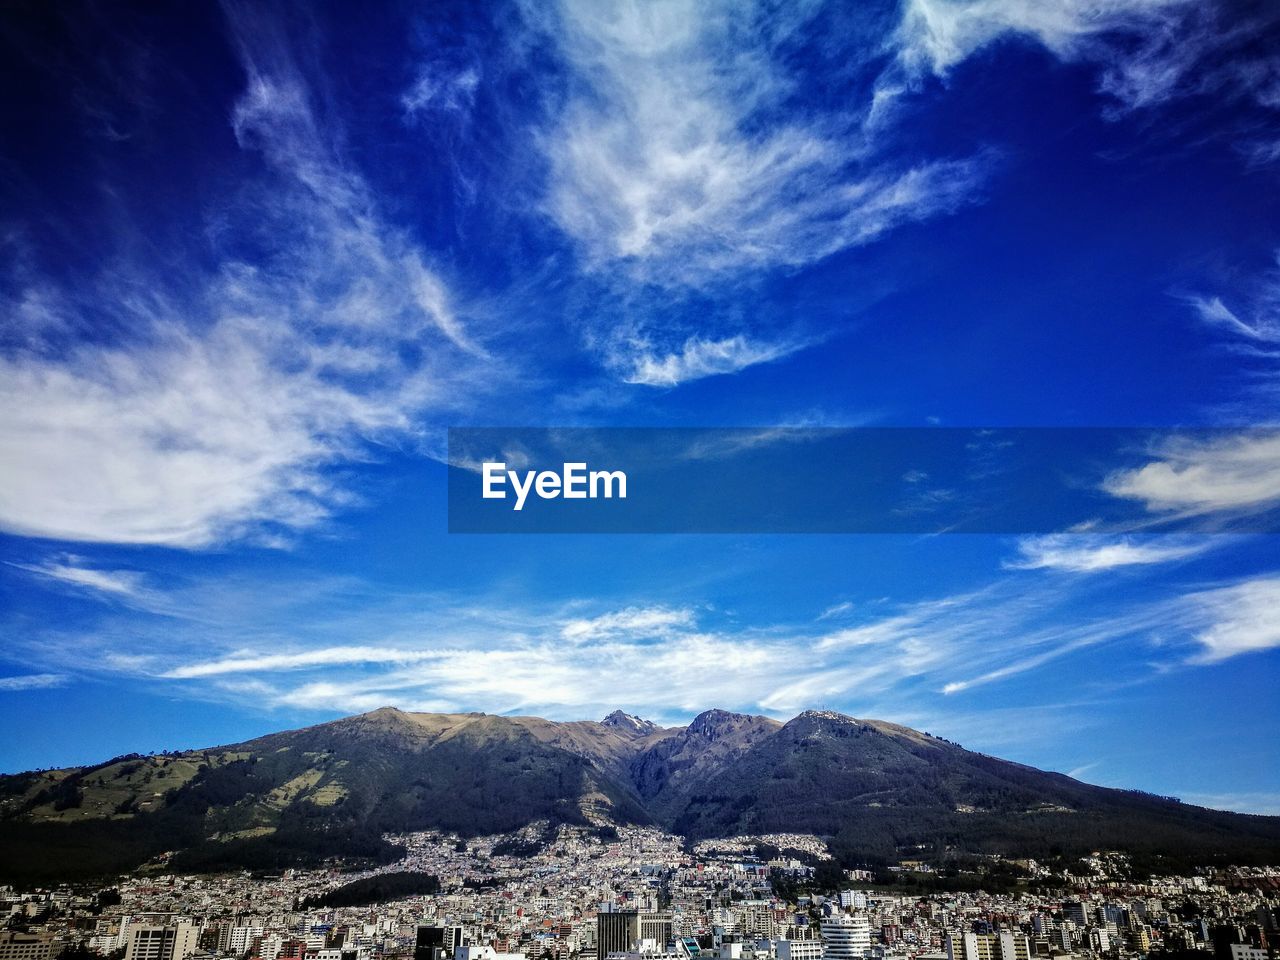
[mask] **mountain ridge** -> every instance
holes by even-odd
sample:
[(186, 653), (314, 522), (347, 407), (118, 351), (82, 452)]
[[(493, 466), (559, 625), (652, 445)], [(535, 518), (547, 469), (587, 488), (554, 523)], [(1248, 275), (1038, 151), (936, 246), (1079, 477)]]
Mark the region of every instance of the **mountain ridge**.
[(385, 708), (223, 746), (152, 756), (129, 755), (89, 766), (0, 776), (0, 848), (14, 852), (0, 867), (0, 878), (74, 871), (103, 874), (147, 867), (198, 870), (245, 866), (271, 869), (320, 861), (334, 855), (378, 860), (394, 856), (383, 835), (434, 828), (468, 836), (507, 832), (541, 821), (597, 826), (626, 823), (654, 825), (693, 839), (797, 831), (825, 836), (841, 862), (889, 863), (905, 855), (995, 852), (1043, 857), (1109, 849), (1237, 862), (1280, 862), (1280, 819), (1210, 810), (1143, 793), (1100, 787), (980, 753), (902, 725), (810, 709), (787, 721), (717, 709), (703, 711), (685, 726), (666, 727), (617, 710), (600, 720), (560, 721), (479, 713), (432, 714)]

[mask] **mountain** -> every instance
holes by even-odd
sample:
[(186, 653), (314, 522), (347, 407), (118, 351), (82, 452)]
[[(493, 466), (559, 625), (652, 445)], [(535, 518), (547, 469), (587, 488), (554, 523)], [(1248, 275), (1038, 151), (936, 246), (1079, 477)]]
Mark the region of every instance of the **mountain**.
[(654, 732), (660, 728), (654, 722), (631, 715), (617, 709), (604, 718), (602, 725), (617, 729), (628, 731), (640, 736), (645, 736)]
[(710, 709), (685, 727), (665, 728), (619, 711), (598, 722), (466, 714), (421, 714), (386, 709), (227, 746), (161, 755), (120, 757), (95, 766), (0, 776), (0, 880), (62, 879), (162, 866), (176, 871), (311, 864), (332, 856), (391, 860), (397, 851), (382, 840), (383, 833), (436, 828), (470, 836), (509, 831), (533, 822), (654, 824), (694, 839), (752, 833), (800, 832), (824, 835), (844, 862), (890, 862), (917, 851), (997, 852), (1039, 857), (1111, 849), (1179, 857), (1188, 862), (1280, 862), (1280, 819), (1214, 811), (1134, 791), (1107, 789), (963, 749), (956, 744), (891, 723), (810, 710), (784, 724), (769, 718)]

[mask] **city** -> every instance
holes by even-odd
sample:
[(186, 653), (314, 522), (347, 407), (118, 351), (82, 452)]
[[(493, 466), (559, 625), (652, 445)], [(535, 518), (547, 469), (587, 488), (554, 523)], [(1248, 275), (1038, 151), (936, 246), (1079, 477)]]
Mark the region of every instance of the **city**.
[[(0, 935), (0, 960), (46, 960), (100, 956), (112, 960), (450, 960), (996, 960), (1155, 957), (1273, 960), (1280, 940), (1280, 869), (1261, 867), (1205, 870), (1191, 875), (1130, 879), (1125, 855), (1099, 852), (1057, 872), (1031, 859), (1002, 863), (1020, 879), (1002, 891), (918, 892), (884, 886), (885, 873), (925, 877), (944, 868), (911, 859), (880, 870), (838, 870), (821, 838), (796, 833), (686, 843), (681, 837), (643, 826), (557, 826), (541, 821), (514, 833), (469, 839), (442, 832), (419, 832), (387, 838), (405, 851), (401, 861), (364, 871), (290, 869), (276, 874), (136, 875), (104, 887), (0, 888), (6, 929)], [(433, 891), (380, 902), (379, 883), (409, 878)]]

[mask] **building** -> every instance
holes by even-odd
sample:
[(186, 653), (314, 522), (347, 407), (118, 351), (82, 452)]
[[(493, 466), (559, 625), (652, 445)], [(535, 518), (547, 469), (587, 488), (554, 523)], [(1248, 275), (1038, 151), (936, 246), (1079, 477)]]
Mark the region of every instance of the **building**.
[(439, 926), (421, 925), (417, 927), (414, 955), (414, 960), (439, 960), (443, 957), (452, 957), (463, 940), (463, 931), (461, 926)]
[(52, 936), (45, 934), (35, 934), (13, 931), (2, 931), (0, 935), (0, 960), (52, 960), (55, 944)]
[(525, 954), (519, 953), (500, 952), (496, 951), (490, 946), (458, 946), (454, 953), (454, 960), (526, 960)]
[(167, 926), (142, 926), (131, 928), (124, 960), (185, 960), (197, 951), (199, 943), (199, 929), (191, 923), (179, 923)]
[(672, 914), (663, 912), (640, 913), (640, 943), (650, 942), (659, 950), (664, 950), (674, 937), (674, 926)]
[(864, 915), (853, 915), (841, 913), (825, 920), (821, 924), (821, 931), (824, 960), (861, 960), (871, 947), (870, 924)]
[(822, 960), (824, 947), (822, 941), (813, 939), (805, 940), (780, 939), (776, 941), (775, 946), (776, 960)]
[(597, 957), (601, 960), (612, 953), (626, 953), (634, 950), (639, 940), (639, 913), (634, 911), (600, 912), (597, 916), (597, 938), (596, 945)]
[(257, 940), (262, 937), (265, 929), (261, 926), (241, 925), (232, 927), (229, 932), (227, 949), (238, 956), (245, 954), (254, 948)]
[(1007, 932), (992, 934), (965, 933), (959, 939), (949, 934), (946, 939), (946, 953), (949, 960), (1030, 960), (1034, 956), (1029, 939), (1024, 935)]
[(664, 949), (673, 938), (674, 928), (672, 916), (668, 913), (628, 911), (606, 911), (597, 914), (597, 957), (602, 959), (613, 953), (631, 953), (641, 949), (641, 944), (647, 942), (649, 952)]

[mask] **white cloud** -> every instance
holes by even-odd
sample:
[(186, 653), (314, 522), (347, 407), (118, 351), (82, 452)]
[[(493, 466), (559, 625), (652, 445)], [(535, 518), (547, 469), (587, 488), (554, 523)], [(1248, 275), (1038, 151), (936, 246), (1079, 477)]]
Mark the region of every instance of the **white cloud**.
[(624, 609), (590, 618), (569, 620), (561, 627), (560, 636), (566, 640), (578, 643), (620, 636), (657, 637), (670, 635), (674, 630), (690, 628), (695, 624), (693, 610), (661, 607), (629, 607)]
[(79, 558), (68, 556), (62, 562), (50, 561), (39, 564), (25, 564), (9, 562), (13, 566), (52, 580), (100, 593), (124, 597), (136, 597), (143, 588), (143, 576), (135, 571), (94, 569), (82, 565)]
[[(868, 105), (851, 105), (845, 116), (807, 117), (784, 106), (797, 82), (784, 70), (779, 50), (813, 12), (804, 8), (673, 0), (650, 4), (564, 0), (555, 9), (529, 4), (526, 15), (554, 41), (572, 76), (568, 96), (539, 140), (551, 168), (546, 209), (558, 226), (579, 244), (589, 267), (626, 266), (634, 277), (667, 285), (698, 285), (745, 270), (807, 264), (870, 240), (899, 225), (947, 212), (970, 200), (983, 178), (983, 161), (946, 159), (899, 167), (880, 160), (858, 131), (857, 117)], [(851, 59), (869, 54), (849, 49)]]
[[(1242, 285), (1230, 305), (1220, 296), (1191, 295), (1183, 297), (1203, 323), (1221, 335), (1221, 346), (1232, 353), (1238, 361), (1232, 374), (1241, 398), (1234, 408), (1228, 407), (1221, 418), (1231, 422), (1274, 422), (1277, 403), (1280, 399), (1280, 250), (1273, 255), (1273, 265)], [(1275, 67), (1280, 74), (1280, 60)]]
[(338, 665), (377, 664), (405, 664), (440, 658), (448, 654), (437, 651), (410, 650), (361, 646), (340, 646), (286, 653), (250, 653), (181, 666), (165, 672), (162, 676), (175, 679), (187, 679), (217, 676), (235, 673), (266, 673)]
[(1260, 578), (1195, 594), (1190, 599), (1199, 616), (1208, 622), (1194, 636), (1202, 650), (1192, 658), (1192, 662), (1206, 664), (1219, 662), (1241, 654), (1254, 653), (1280, 647), (1280, 578)]
[(832, 605), (823, 610), (816, 618), (819, 621), (841, 617), (850, 613), (854, 608), (854, 604), (850, 601), (844, 601)]
[(1100, 761), (1093, 761), (1069, 770), (1066, 775), (1072, 779), (1083, 780), (1084, 776), (1091, 770), (1095, 769), (1100, 765)]
[(631, 359), (632, 371), (623, 377), (627, 382), (658, 387), (672, 387), (685, 382), (715, 375), (735, 373), (750, 366), (779, 359), (799, 349), (802, 345), (793, 343), (764, 343), (740, 335), (718, 340), (711, 340), (694, 337), (689, 338), (678, 352), (657, 356), (645, 351)]
[(407, 118), (412, 119), (433, 111), (467, 113), (471, 110), (481, 78), (479, 70), (473, 66), (453, 71), (446, 65), (434, 63), (427, 65), (420, 70), (413, 84), (401, 95), (401, 103)]
[(1039, 674), (1069, 659), (1092, 657), (1105, 675), (1121, 644), (1134, 648), (1126, 657), (1150, 661), (1152, 648), (1164, 649), (1158, 669), (1197, 666), (1280, 645), (1280, 629), (1270, 612), (1280, 608), (1280, 580), (1263, 578), (1173, 597), (1166, 592), (1135, 601), (1119, 596), (1085, 614), (1078, 609), (1081, 582), (1074, 578), (1005, 577), (976, 592), (899, 605), (869, 604), (861, 617), (847, 614), (838, 631), (823, 622), (752, 623), (714, 609), (641, 604), (590, 610), (584, 602), (519, 609), (488, 601), (461, 606), (434, 595), (384, 595), (353, 584), (323, 583), (271, 590), (258, 582), (207, 597), (192, 589), (154, 606), (152, 619), (109, 614), (86, 635), (36, 631), (8, 650), (9, 657), (47, 669), (167, 683), (266, 709), (280, 705), (346, 712), (388, 704), (434, 711), (518, 711), (556, 718), (589, 718), (618, 708), (660, 719), (678, 719), (715, 705), (788, 717), (805, 708), (826, 707), (906, 722), (942, 694), (963, 704), (977, 689)]
[(901, 62), (913, 72), (943, 74), (985, 47), (1006, 36), (1021, 35), (1035, 39), (1060, 58), (1069, 59), (1098, 51), (1089, 42), (1110, 33), (1125, 32), (1150, 35), (1153, 29), (1172, 21), (1192, 0), (1058, 0), (1049, 4), (1032, 0), (910, 0), (903, 6), (903, 16), (896, 35)]
[(1153, 454), (1156, 458), (1138, 468), (1117, 471), (1105, 478), (1103, 489), (1113, 496), (1140, 501), (1149, 511), (1174, 513), (1190, 516), (1270, 508), (1280, 502), (1280, 433), (1261, 430), (1208, 438), (1178, 437), (1163, 442)]
[(947, 682), (942, 689), (943, 694), (949, 695), (1002, 680), (1034, 670), (1050, 662), (1072, 653), (1116, 637), (1104, 628), (1073, 641), (1060, 644), (1035, 655), (1014, 661), (979, 675), (960, 681)]
[(1100, 572), (1128, 566), (1166, 563), (1190, 557), (1202, 552), (1213, 544), (1205, 539), (1196, 543), (1159, 537), (1140, 540), (1129, 538), (1113, 538), (1087, 534), (1053, 534), (1023, 538), (1018, 544), (1019, 558), (1004, 563), (1007, 569), (1052, 569), (1080, 573)]
[(1220, 297), (1191, 297), (1188, 302), (1193, 306), (1202, 320), (1208, 324), (1224, 327), (1231, 332), (1253, 340), (1268, 341), (1280, 341), (1280, 331), (1269, 318), (1255, 325), (1245, 322), (1223, 302)]
[[(913, 616), (891, 618), (859, 626), (842, 629), (818, 638), (814, 643), (814, 648), (820, 651), (846, 649), (854, 647), (880, 644), (895, 640), (900, 640), (916, 626), (917, 622)], [(825, 615), (819, 619), (826, 619)]]
[[(221, 264), (209, 274), (178, 280), (140, 262), (128, 263), (97, 280), (32, 298), (51, 284), (44, 277), (16, 274), (14, 300), (46, 307), (26, 314), (33, 327), (0, 362), (0, 526), (13, 533), (70, 540), (201, 546), (242, 535), (278, 543), (281, 531), (313, 526), (351, 498), (324, 471), (332, 463), (363, 457), (368, 439), (412, 433), (424, 415), (456, 408), (474, 394), (484, 352), (464, 327), (444, 283), (407, 236), (381, 219), (367, 185), (342, 160), (312, 109), (310, 94), (275, 26), (237, 22), (233, 13), (249, 83), (232, 116), (240, 146), (266, 160), (265, 179), (229, 200), (214, 238), (229, 237)], [(85, 340), (70, 349), (45, 343), (75, 313), (109, 315), (121, 337)], [(233, 252), (239, 229), (271, 232), (270, 255), (262, 262), (246, 263)]]
[[(267, 648), (169, 670), (173, 678), (213, 677), (233, 672), (266, 682), (271, 690), (254, 692), (258, 702), (347, 711), (364, 705), (432, 703), (429, 709), (519, 711), (578, 718), (619, 706), (665, 717), (687, 715), (714, 704), (786, 715), (813, 705), (901, 697), (905, 688), (921, 682), (939, 690), (952, 683), (952, 691), (995, 681), (1079, 651), (1135, 636), (1154, 624), (1167, 624), (1169, 613), (1147, 611), (1068, 628), (1043, 625), (1061, 599), (1054, 590), (1027, 591), (993, 588), (988, 591), (915, 604), (836, 632), (811, 634), (805, 625), (717, 628), (701, 625), (691, 609), (635, 605), (576, 619), (534, 612), (491, 610), (492, 623), (476, 623), (468, 634), (450, 633), (454, 612), (412, 631), (397, 630), (402, 642), (366, 647), (323, 646), (309, 654), (279, 654)], [(276, 686), (269, 676), (284, 671), (304, 673), (304, 679)], [(396, 669), (328, 669), (382, 663)], [(953, 679), (962, 669), (981, 674), (960, 682)], [(618, 687), (618, 676), (629, 678), (623, 690)], [(419, 647), (429, 636), (431, 650)]]
[[(1233, 3), (1195, 0), (953, 0), (907, 0), (894, 40), (898, 53), (895, 64), (880, 77), (877, 94), (877, 116), (892, 116), (892, 108), (926, 75), (944, 76), (961, 62), (1005, 39), (1020, 37), (1039, 44), (1063, 61), (1085, 63), (1097, 68), (1099, 89), (1112, 99), (1104, 113), (1111, 117), (1156, 107), (1176, 99), (1197, 99), (1195, 110), (1216, 115), (1211, 119), (1222, 135), (1253, 164), (1267, 164), (1280, 158), (1280, 141), (1273, 135), (1275, 113), (1280, 107), (1280, 59), (1258, 39), (1272, 34), (1280, 22), (1280, 12), (1271, 4), (1257, 4), (1250, 10)], [(1242, 105), (1255, 115), (1241, 122), (1238, 109)]]
[(70, 678), (62, 674), (44, 673), (40, 674), (0, 677), (0, 692), (11, 692), (59, 687), (65, 685)]

